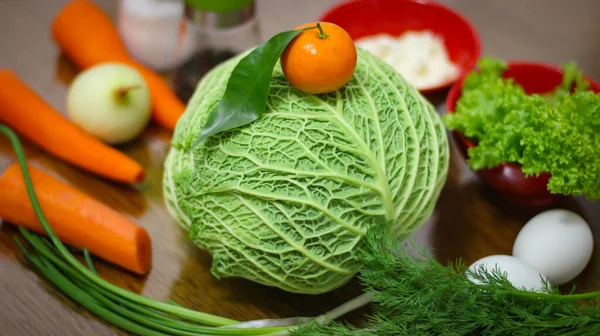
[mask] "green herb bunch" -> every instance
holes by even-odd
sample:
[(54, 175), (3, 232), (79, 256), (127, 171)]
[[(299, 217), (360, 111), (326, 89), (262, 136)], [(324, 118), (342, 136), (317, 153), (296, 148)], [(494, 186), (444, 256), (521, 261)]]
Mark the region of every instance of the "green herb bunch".
[[(600, 335), (600, 310), (595, 300), (600, 296), (600, 292), (561, 295), (556, 288), (547, 288), (545, 293), (530, 292), (513, 287), (504, 273), (497, 269), (487, 273), (484, 267), (471, 272), (459, 261), (449, 266), (445, 266), (434, 260), (426, 250), (419, 248), (408, 240), (402, 243), (386, 234), (386, 226), (370, 229), (361, 256), (365, 261), (360, 277), (366, 293), (373, 298), (372, 305), (374, 312), (365, 325), (359, 328), (339, 323), (324, 325), (308, 324), (297, 330), (296, 335), (415, 335), (508, 335), (512, 336), (527, 335)], [(477, 279), (485, 285), (476, 284)], [(416, 258), (411, 251), (416, 251)], [(584, 305), (580, 300), (586, 300)]]
[(468, 150), (469, 157), (468, 164), (474, 170), (495, 167), (504, 162), (519, 163), (527, 176), (536, 176), (542, 173), (550, 173), (551, 177), (548, 184), (548, 190), (554, 194), (573, 195), (585, 194), (590, 200), (600, 198), (600, 94), (595, 94), (589, 87), (575, 63), (565, 64), (562, 84), (552, 91), (544, 94), (528, 94), (512, 79), (502, 78), (507, 66), (504, 62), (491, 58), (484, 58), (479, 62), (477, 71), (471, 73), (466, 77), (454, 113), (445, 114), (443, 119), (449, 130), (456, 130), (477, 142), (477, 146)]

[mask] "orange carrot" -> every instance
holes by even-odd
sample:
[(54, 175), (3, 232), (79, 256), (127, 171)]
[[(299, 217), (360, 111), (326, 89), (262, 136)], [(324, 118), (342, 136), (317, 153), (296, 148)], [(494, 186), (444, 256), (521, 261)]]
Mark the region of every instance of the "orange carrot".
[(50, 153), (70, 163), (95, 174), (120, 182), (131, 183), (141, 182), (145, 176), (144, 170), (140, 164), (121, 152), (107, 145), (90, 135), (68, 120), (61, 114), (47, 103), (15, 75), (12, 71), (0, 69), (0, 121), (8, 125), (24, 136)]
[[(64, 243), (79, 248), (87, 248), (90, 253), (102, 259), (139, 274), (145, 274), (149, 271), (152, 255), (152, 248), (150, 236), (146, 230), (109, 207), (33, 166), (29, 165), (28, 170), (30, 174), (36, 195), (39, 200), (42, 210), (55, 233)], [(36, 216), (28, 195), (22, 171), (18, 163), (12, 163), (0, 176), (0, 218), (6, 221), (26, 228), (41, 234), (46, 234)]]
[(136, 61), (129, 55), (125, 46), (120, 38), (118, 31), (109, 17), (102, 9), (92, 2), (87, 0), (73, 0), (64, 7), (54, 20), (51, 27), (54, 40), (65, 55), (73, 61), (79, 68), (84, 69), (104, 62), (118, 62), (126, 64), (136, 69), (144, 78), (150, 88), (153, 110), (153, 121), (173, 131), (179, 118), (185, 109), (185, 105), (174, 93), (163, 78), (153, 71)]

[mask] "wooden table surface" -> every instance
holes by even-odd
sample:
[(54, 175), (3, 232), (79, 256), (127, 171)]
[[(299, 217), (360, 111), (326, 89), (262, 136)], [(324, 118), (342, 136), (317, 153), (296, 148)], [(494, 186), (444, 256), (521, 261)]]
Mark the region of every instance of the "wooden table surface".
[[(161, 178), (163, 161), (169, 147), (170, 132), (151, 126), (140, 139), (121, 149), (145, 166), (148, 172), (148, 182), (136, 189), (123, 187), (95, 178), (45, 154), (33, 146), (26, 145), (30, 161), (130, 217), (147, 228), (153, 239), (153, 269), (149, 277), (136, 277), (102, 263), (98, 266), (103, 277), (126, 288), (158, 300), (172, 299), (190, 308), (240, 320), (319, 314), (361, 292), (356, 281), (330, 293), (317, 296), (294, 295), (239, 279), (216, 280), (209, 272), (210, 256), (193, 245), (166, 212), (161, 193)], [(596, 18), (600, 10), (600, 0), (485, 0), (448, 0), (444, 2), (469, 18), (480, 33), (486, 54), (509, 59), (537, 60), (558, 64), (571, 60), (577, 61), (587, 75), (600, 81), (600, 21)], [(432, 248), (435, 255), (441, 261), (462, 257), (469, 263), (489, 254), (510, 254), (514, 238), (525, 221), (541, 210), (520, 208), (501, 201), (478, 181), (453, 149), (450, 175), (433, 216), (416, 234), (417, 241)], [(0, 335), (113, 335), (121, 333), (75, 305), (23, 265), (11, 237), (17, 233), (12, 225), (1, 223), (0, 231)], [(0, 68), (11, 68), (28, 84), (52, 105), (64, 112), (67, 85), (76, 73), (73, 67), (62, 58), (50, 38), (49, 27), (51, 19), (68, 0), (0, 0)], [(316, 18), (336, 0), (258, 0), (259, 15), (264, 38), (276, 32)], [(600, 237), (600, 210), (598, 204), (579, 199), (571, 199), (562, 205), (582, 214), (592, 226), (597, 244)], [(596, 251), (588, 267), (575, 281), (582, 292), (600, 287), (600, 248)], [(5, 140), (0, 140), (0, 170), (14, 159), (12, 151)], [(116, 1), (102, 0), (100, 4), (113, 16), (116, 12)], [(349, 316), (351, 320), (359, 320), (359, 312)]]

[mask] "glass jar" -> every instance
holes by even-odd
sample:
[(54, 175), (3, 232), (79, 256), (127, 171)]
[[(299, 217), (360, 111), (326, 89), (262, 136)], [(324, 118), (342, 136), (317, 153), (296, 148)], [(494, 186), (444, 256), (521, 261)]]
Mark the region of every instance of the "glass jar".
[(193, 34), (196, 48), (194, 54), (189, 60), (179, 67), (174, 75), (174, 87), (177, 94), (182, 100), (188, 102), (202, 76), (218, 64), (238, 54), (258, 45), (261, 41), (258, 21), (256, 17), (256, 8), (254, 0), (186, 0), (185, 14), (189, 29), (185, 34)]

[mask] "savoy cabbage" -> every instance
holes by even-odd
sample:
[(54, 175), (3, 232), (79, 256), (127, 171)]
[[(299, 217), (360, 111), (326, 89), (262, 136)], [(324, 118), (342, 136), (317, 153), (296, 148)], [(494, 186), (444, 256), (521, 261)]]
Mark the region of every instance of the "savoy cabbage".
[(394, 235), (410, 232), (419, 227), (431, 214), (447, 175), (449, 156), (448, 142), (444, 128), (433, 106), (388, 65), (364, 51), (359, 50), (357, 67), (353, 78), (339, 91), (324, 95), (305, 94), (289, 85), (278, 64), (274, 70), (265, 115), (249, 125), (212, 136), (198, 146), (194, 146), (211, 110), (223, 95), (230, 74), (240, 57), (228, 61), (215, 68), (202, 79), (177, 126), (165, 166), (164, 191), (167, 207), (179, 224), (189, 231), (189, 238), (213, 255), (212, 273), (217, 277), (236, 276), (297, 293), (318, 294), (337, 288), (352, 278), (362, 267), (355, 253), (369, 226), (384, 220), (394, 220)]

